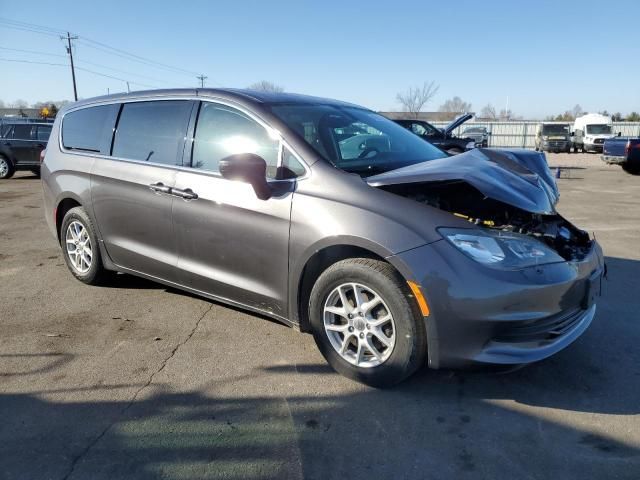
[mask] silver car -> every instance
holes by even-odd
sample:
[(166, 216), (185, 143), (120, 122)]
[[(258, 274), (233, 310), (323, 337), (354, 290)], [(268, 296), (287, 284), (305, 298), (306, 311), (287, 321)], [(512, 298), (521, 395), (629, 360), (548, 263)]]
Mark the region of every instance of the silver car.
[(474, 150), (451, 157), (395, 123), (367, 109), (339, 101), (281, 93), (264, 93), (242, 90), (204, 89), (141, 92), (90, 99), (69, 105), (58, 115), (41, 169), (46, 219), (73, 276), (88, 284), (97, 284), (113, 271), (138, 275), (215, 300), (264, 314), (314, 336), (321, 353), (338, 372), (369, 385), (386, 386), (401, 381), (426, 363), (433, 368), (487, 364), (510, 365), (539, 361), (564, 348), (584, 332), (594, 317), (604, 267), (602, 251), (595, 241), (555, 212), (558, 191), (541, 152)]

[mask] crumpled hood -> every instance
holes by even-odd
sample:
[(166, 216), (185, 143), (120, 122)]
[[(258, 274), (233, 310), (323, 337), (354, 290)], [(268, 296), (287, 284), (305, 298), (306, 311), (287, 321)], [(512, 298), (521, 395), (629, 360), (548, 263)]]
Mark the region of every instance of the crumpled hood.
[(367, 183), (374, 187), (414, 183), (454, 181), (464, 181), (471, 185), (487, 197), (532, 213), (543, 214), (553, 214), (559, 197), (557, 186), (543, 154), (525, 150), (499, 150), (478, 148), (455, 156), (428, 161), (394, 170), (366, 178)]

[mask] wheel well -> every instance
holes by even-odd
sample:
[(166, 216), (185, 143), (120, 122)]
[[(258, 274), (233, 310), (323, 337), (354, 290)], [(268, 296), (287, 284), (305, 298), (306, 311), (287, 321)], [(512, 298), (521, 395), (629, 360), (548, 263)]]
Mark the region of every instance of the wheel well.
[(81, 206), (81, 204), (75, 200), (71, 198), (66, 198), (59, 203), (56, 209), (55, 222), (56, 220), (56, 231), (59, 241), (61, 237), (61, 232), (62, 222), (66, 214), (70, 209)]
[(346, 245), (338, 245), (325, 248), (315, 253), (307, 262), (303, 270), (298, 291), (298, 311), (299, 327), (302, 332), (310, 332), (307, 304), (315, 281), (328, 267), (341, 260), (349, 258), (372, 258), (384, 261), (384, 258), (364, 248)]

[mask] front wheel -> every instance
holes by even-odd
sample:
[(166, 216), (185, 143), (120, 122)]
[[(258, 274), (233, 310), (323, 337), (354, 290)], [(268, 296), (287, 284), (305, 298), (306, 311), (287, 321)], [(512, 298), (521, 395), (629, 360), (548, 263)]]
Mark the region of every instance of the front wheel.
[(365, 384), (377, 387), (386, 387), (398, 383), (412, 374), (424, 364), (426, 356), (426, 331), (423, 319), (417, 306), (401, 276), (387, 262), (366, 258), (353, 258), (337, 262), (322, 273), (312, 289), (309, 305), (309, 316), (315, 341), (319, 349), (329, 364), (338, 372), (347, 377)]
[(12, 177), (15, 171), (14, 167), (12, 163), (9, 159), (2, 155), (0, 155), (0, 179), (7, 179)]
[(100, 283), (105, 275), (105, 271), (102, 262), (96, 234), (90, 218), (82, 207), (76, 207), (69, 210), (65, 215), (63, 219), (60, 234), (60, 240), (63, 251), (63, 255), (68, 268), (76, 278), (86, 284), (95, 285)]

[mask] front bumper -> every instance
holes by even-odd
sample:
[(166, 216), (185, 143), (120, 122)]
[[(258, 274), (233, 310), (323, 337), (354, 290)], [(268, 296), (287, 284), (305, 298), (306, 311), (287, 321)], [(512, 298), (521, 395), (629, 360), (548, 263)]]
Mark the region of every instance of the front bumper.
[(621, 164), (626, 162), (627, 160), (626, 156), (618, 156), (602, 155), (601, 157), (602, 161), (608, 164)]
[(551, 140), (547, 141), (543, 141), (541, 144), (541, 150), (549, 152), (566, 152), (570, 150), (571, 143), (569, 141), (561, 140)]
[(583, 144), (585, 151), (602, 153), (603, 151), (603, 144), (591, 144), (585, 143)]
[(429, 366), (433, 368), (454, 368), (480, 364), (515, 365), (539, 361), (565, 348), (582, 334), (588, 327), (595, 315), (595, 300), (600, 294), (604, 264), (602, 251), (594, 240), (590, 253), (581, 261), (552, 264), (512, 271), (503, 271), (484, 267), (469, 259), (444, 240), (432, 244), (399, 254), (398, 258), (412, 273), (421, 286), (430, 308), (430, 314), (425, 319), (427, 329)]

